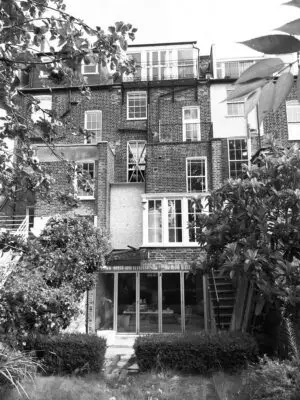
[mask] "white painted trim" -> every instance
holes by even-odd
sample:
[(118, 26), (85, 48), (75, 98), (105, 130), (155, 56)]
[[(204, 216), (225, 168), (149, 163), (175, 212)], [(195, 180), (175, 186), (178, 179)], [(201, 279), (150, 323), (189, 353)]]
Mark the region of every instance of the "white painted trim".
[[(81, 66), (81, 74), (84, 75), (95, 75), (99, 74), (99, 63), (97, 62), (93, 63), (92, 61), (90, 64), (85, 64), (83, 60)], [(84, 71), (84, 67), (87, 66), (92, 66), (90, 65), (95, 65), (96, 69), (96, 71), (94, 72), (88, 72), (88, 73)]]
[[(147, 120), (148, 114), (148, 106), (147, 91), (129, 91), (128, 93), (127, 91), (126, 102), (126, 114), (127, 120)], [(133, 93), (137, 94), (145, 94), (146, 98), (146, 116), (141, 118), (130, 118), (129, 115), (129, 96), (127, 96)]]
[[(191, 157), (187, 157), (186, 160), (186, 188), (187, 192), (193, 195), (207, 193), (208, 183), (208, 178), (207, 161), (207, 157), (205, 156), (195, 156)], [(205, 162), (205, 185), (206, 191), (202, 192), (188, 192), (188, 160), (204, 160)]]
[[(127, 142), (127, 146), (126, 163), (126, 183), (131, 183), (129, 184), (136, 183), (143, 183), (146, 181), (142, 182), (129, 182), (128, 180), (128, 176), (129, 168), (128, 170), (129, 164), (129, 145), (132, 143), (136, 144), (141, 143), (143, 143), (146, 147), (147, 141), (145, 140), (130, 140), (128, 141)], [(140, 160), (137, 160), (137, 164), (139, 161)], [(145, 151), (146, 149), (142, 150)]]
[[(197, 134), (197, 141), (201, 141), (201, 127), (200, 110), (200, 106), (184, 106), (186, 107), (182, 107), (182, 125), (183, 137), (183, 141), (186, 142), (186, 124), (189, 123), (197, 123), (199, 127)], [(197, 111), (198, 116), (196, 119), (186, 120), (185, 121), (184, 115), (184, 111), (189, 109), (197, 109), (198, 113)]]
[(87, 143), (87, 139), (85, 136), (84, 140), (84, 144), (89, 145), (96, 144), (100, 142), (101, 142), (102, 136), (102, 110), (94, 109), (96, 110), (86, 110), (84, 114), (84, 128), (86, 131), (97, 132), (97, 130), (87, 128), (87, 117), (89, 114), (98, 113), (100, 116), (100, 125), (99, 134), (95, 136), (95, 143)]
[[(199, 244), (196, 242), (189, 242), (188, 215), (188, 200), (192, 197), (190, 193), (188, 196), (180, 196), (172, 197), (168, 195), (165, 197), (156, 196), (152, 198), (145, 199), (144, 201), (145, 205), (143, 211), (143, 242), (142, 247), (168, 247), (172, 248), (177, 247), (199, 247)], [(148, 200), (162, 200), (162, 242), (149, 242), (148, 233)], [(168, 223), (168, 200), (181, 200), (182, 229), (182, 242), (169, 242), (169, 238), (168, 231), (169, 228)]]
[[(94, 194), (92, 197), (91, 195), (87, 196), (83, 196), (76, 194), (78, 193), (77, 176), (77, 172), (75, 172), (74, 181), (74, 188), (75, 196), (80, 200), (95, 200), (96, 184), (95, 182), (94, 192)], [(94, 178), (93, 178), (96, 182), (96, 169), (95, 160), (83, 160), (85, 161), (76, 162), (76, 166), (78, 165), (82, 166), (84, 164), (93, 164), (94, 166)]]
[(246, 141), (247, 149), (247, 153), (248, 161), (247, 161), (249, 164), (249, 157), (250, 155), (248, 149), (248, 145), (247, 138), (245, 135), (244, 137), (240, 136), (238, 137), (233, 137), (227, 138), (227, 144), (228, 162), (228, 177), (231, 178), (230, 173), (230, 161), (243, 161), (241, 160), (231, 160), (230, 157), (229, 141), (234, 140), (244, 140)]

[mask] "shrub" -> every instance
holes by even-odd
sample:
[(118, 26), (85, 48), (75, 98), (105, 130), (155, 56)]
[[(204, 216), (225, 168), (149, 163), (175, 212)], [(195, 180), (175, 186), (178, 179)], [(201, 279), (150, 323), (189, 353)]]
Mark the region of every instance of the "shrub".
[(195, 372), (203, 374), (220, 370), (233, 372), (245, 366), (248, 361), (256, 361), (258, 352), (257, 346), (255, 341), (250, 335), (236, 332), (223, 332), (216, 334), (209, 334), (204, 332), (199, 334), (179, 335), (148, 335), (137, 338), (134, 345), (134, 349), (138, 364), (141, 370), (160, 369), (174, 369), (186, 372)]
[(12, 388), (16, 388), (20, 395), (20, 393), (25, 391), (22, 385), (22, 380), (30, 378), (31, 380), (34, 376), (38, 365), (30, 356), (26, 355), (21, 352), (13, 350), (7, 347), (2, 346), (0, 342), (0, 398), (7, 391)]
[(24, 351), (34, 351), (38, 360), (42, 363), (45, 375), (58, 374), (70, 374), (75, 373), (80, 375), (91, 372), (100, 372), (103, 366), (106, 348), (106, 339), (95, 336), (97, 335), (77, 334), (63, 334), (55, 336), (29, 336), (23, 340)]
[(250, 400), (258, 400), (262, 399), (269, 400), (300, 400), (300, 394), (299, 390), (300, 386), (300, 378), (299, 365), (287, 360), (285, 361), (272, 360), (267, 357), (264, 357), (255, 368), (251, 368), (246, 374), (238, 398)]

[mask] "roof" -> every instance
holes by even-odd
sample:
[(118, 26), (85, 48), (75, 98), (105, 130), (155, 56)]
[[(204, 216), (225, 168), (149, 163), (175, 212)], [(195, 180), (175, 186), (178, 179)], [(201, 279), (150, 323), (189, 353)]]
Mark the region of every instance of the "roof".
[(156, 43), (138, 44), (134, 44), (128, 45), (128, 48), (135, 47), (146, 47), (163, 46), (181, 45), (185, 45), (189, 44), (193, 45), (197, 43), (197, 41), (189, 41), (185, 42), (170, 42)]

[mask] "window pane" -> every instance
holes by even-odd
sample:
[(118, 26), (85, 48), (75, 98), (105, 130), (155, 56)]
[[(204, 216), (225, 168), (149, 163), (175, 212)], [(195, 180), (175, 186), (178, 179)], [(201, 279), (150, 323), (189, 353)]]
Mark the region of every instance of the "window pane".
[(248, 162), (248, 158), (247, 143), (246, 139), (232, 139), (228, 141), (229, 151), (229, 173), (230, 177), (234, 179), (242, 177), (243, 173), (243, 164), (246, 164)]
[(128, 144), (128, 182), (145, 182), (145, 158), (146, 148), (145, 146), (146, 142), (144, 141), (129, 141)]
[(187, 187), (188, 192), (202, 192), (207, 190), (206, 185), (206, 176), (205, 159), (188, 159), (187, 162), (187, 173), (188, 189)]
[(127, 95), (127, 115), (129, 119), (146, 119), (147, 117), (147, 93), (145, 92), (129, 92)]
[(161, 200), (149, 200), (148, 205), (148, 241), (153, 243), (162, 241), (162, 217)]
[(289, 101), (286, 103), (287, 107), (287, 119), (288, 123), (299, 123), (300, 121), (300, 105), (297, 100)]
[(77, 183), (76, 181), (77, 189), (77, 195), (80, 197), (94, 197), (94, 193), (95, 189), (93, 179), (94, 181), (95, 175), (95, 164), (93, 163), (80, 163), (82, 164), (78, 164), (78, 170), (77, 174), (81, 176), (80, 183), (78, 181), (78, 176), (77, 179)]
[(168, 200), (168, 226), (169, 242), (182, 242), (182, 211), (181, 200)]

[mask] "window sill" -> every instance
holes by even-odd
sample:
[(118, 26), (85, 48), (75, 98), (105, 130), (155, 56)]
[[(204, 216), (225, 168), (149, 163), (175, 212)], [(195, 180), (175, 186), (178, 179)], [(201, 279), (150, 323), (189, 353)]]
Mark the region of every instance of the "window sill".
[(147, 117), (139, 118), (128, 118), (127, 116), (127, 121), (143, 121), (147, 120)]
[(176, 247), (199, 247), (199, 244), (194, 242), (188, 243), (178, 243), (180, 242), (175, 243), (171, 242), (173, 243), (166, 242), (168, 243), (144, 243), (143, 242), (142, 247), (154, 247), (152, 248), (161, 247), (171, 247), (169, 248)]
[(78, 200), (95, 200), (95, 197), (91, 196), (77, 196)]
[(225, 115), (225, 118), (245, 118), (245, 115)]

